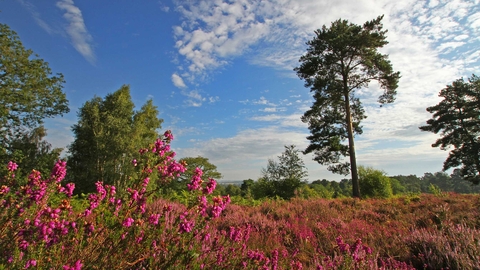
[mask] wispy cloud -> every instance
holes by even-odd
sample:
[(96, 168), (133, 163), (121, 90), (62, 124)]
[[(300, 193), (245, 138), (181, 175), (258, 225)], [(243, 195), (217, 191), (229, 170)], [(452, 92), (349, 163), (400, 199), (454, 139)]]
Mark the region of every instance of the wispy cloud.
[(174, 85), (178, 88), (185, 88), (186, 86), (183, 79), (178, 74), (174, 73), (175, 74), (172, 74), (171, 78)]
[(32, 15), (33, 18), (37, 24), (49, 34), (55, 33), (54, 32), (52, 28), (51, 28), (49, 24), (44, 21), (41, 17), (40, 13), (38, 12), (33, 4), (25, 0), (17, 0), (20, 4), (24, 6)]
[(187, 97), (188, 98), (184, 101), (187, 106), (190, 107), (198, 107), (202, 106), (203, 102), (207, 101), (206, 100), (206, 98), (201, 95), (197, 90), (193, 90), (189, 91), (185, 90), (181, 92), (182, 94), (183, 95)]
[(67, 20), (68, 24), (66, 28), (67, 33), (70, 37), (72, 43), (75, 49), (88, 61), (92, 64), (95, 64), (96, 59), (92, 44), (93, 40), (92, 36), (89, 33), (84, 22), (81, 10), (74, 4), (73, 0), (62, 0), (56, 3), (58, 8), (65, 11), (63, 17)]

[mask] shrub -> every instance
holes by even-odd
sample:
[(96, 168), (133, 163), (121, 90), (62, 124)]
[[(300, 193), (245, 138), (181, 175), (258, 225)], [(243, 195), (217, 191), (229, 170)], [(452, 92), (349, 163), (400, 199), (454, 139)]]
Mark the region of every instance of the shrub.
[(359, 178), (359, 183), (362, 196), (368, 198), (387, 198), (392, 197), (393, 193), (391, 185), (390, 178), (386, 176), (384, 172), (379, 170), (374, 169), (370, 167), (359, 166), (358, 170)]

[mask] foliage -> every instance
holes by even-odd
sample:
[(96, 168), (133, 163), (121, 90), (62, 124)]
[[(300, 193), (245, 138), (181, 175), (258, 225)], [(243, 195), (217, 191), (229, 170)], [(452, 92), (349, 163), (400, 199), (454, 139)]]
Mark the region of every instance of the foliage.
[[(48, 63), (41, 59), (30, 50), (25, 49), (16, 33), (4, 24), (0, 24), (0, 159), (2, 163), (12, 159), (19, 162), (23, 155), (31, 157), (32, 151), (43, 151), (44, 149), (35, 150), (31, 149), (22, 151), (16, 147), (22, 142), (24, 148), (29, 143), (28, 139), (36, 132), (45, 133), (41, 126), (44, 119), (70, 112), (65, 94), (62, 90), (64, 81), (62, 73), (53, 77)], [(37, 134), (37, 138), (44, 137)]]
[[(327, 168), (332, 172), (346, 175), (351, 171), (353, 187), (353, 197), (360, 197), (357, 173), (354, 142), (354, 134), (362, 134), (360, 123), (365, 117), (364, 110), (359, 98), (355, 94), (356, 90), (365, 87), (373, 80), (377, 81), (384, 92), (377, 98), (380, 104), (390, 103), (394, 101), (398, 81), (400, 77), (399, 72), (393, 72), (392, 66), (386, 56), (376, 51), (388, 43), (381, 22), (383, 15), (378, 18), (367, 22), (363, 26), (352, 24), (345, 20), (336, 20), (328, 29), (325, 25), (320, 29), (315, 31), (316, 36), (308, 43), (307, 53), (300, 57), (301, 66), (294, 68), (298, 76), (305, 81), (305, 86), (311, 89), (315, 102), (302, 118), (303, 122), (308, 123), (311, 134), (308, 138), (310, 144), (303, 153), (314, 153), (314, 160), (323, 165), (331, 165)], [(350, 156), (350, 162), (341, 162), (341, 156)], [(348, 139), (348, 146), (342, 143)]]
[(300, 187), (305, 178), (308, 174), (307, 170), (303, 161), (298, 154), (299, 152), (294, 145), (285, 146), (285, 150), (279, 158), (279, 163), (271, 159), (268, 160), (267, 168), (262, 169), (262, 179), (271, 186), (269, 193), (264, 195), (270, 197), (278, 196), (284, 199), (289, 199), (295, 196), (295, 190)]
[[(42, 139), (47, 135), (46, 130), (42, 125), (38, 127), (33, 129), (30, 132), (18, 133), (16, 137), (12, 138), (9, 144), (9, 154), (0, 155), (0, 160), (6, 160), (10, 159), (16, 161), (20, 168), (16, 173), (20, 178), (28, 175), (31, 169), (35, 169), (46, 175), (51, 169), (51, 168), (59, 158), (62, 150), (61, 148), (54, 148), (53, 150), (51, 144)], [(2, 167), (0, 170), (5, 174), (6, 172)]]
[(103, 99), (95, 96), (92, 100), (86, 102), (79, 110), (78, 115), (79, 120), (72, 128), (75, 138), (69, 149), (70, 154), (68, 165), (71, 172), (68, 179), (77, 185), (77, 191), (86, 193), (95, 190), (95, 181), (102, 181), (107, 184), (119, 186), (125, 184), (132, 169), (130, 162), (138, 156), (137, 150), (148, 141), (154, 141), (159, 135), (157, 131), (161, 126), (162, 120), (158, 118), (158, 111), (151, 100), (146, 102), (139, 111), (134, 111), (134, 105), (131, 99), (129, 85), (123, 85), (120, 89), (108, 95)]
[(363, 195), (368, 198), (390, 198), (393, 194), (391, 183), (391, 179), (385, 175), (384, 171), (377, 170), (370, 167), (359, 166), (358, 171), (360, 183), (360, 189)]
[(473, 75), (466, 83), (462, 78), (455, 81), (450, 85), (440, 91), (439, 96), (443, 98), (438, 104), (427, 108), (427, 111), (433, 114), (433, 118), (429, 119), (426, 126), (421, 126), (420, 129), (424, 131), (429, 131), (442, 136), (431, 147), (439, 147), (443, 150), (447, 150), (451, 145), (453, 147), (443, 165), (443, 171), (461, 166), (459, 172), (463, 178), (475, 184), (480, 184), (480, 108), (478, 105), (480, 102), (480, 77)]

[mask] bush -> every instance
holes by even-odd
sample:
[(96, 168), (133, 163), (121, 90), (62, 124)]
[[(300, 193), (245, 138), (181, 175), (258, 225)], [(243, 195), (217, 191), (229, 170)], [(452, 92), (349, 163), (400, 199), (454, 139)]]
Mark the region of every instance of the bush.
[(393, 196), (390, 178), (386, 176), (384, 172), (379, 170), (374, 169), (370, 167), (359, 166), (358, 170), (360, 190), (363, 197), (370, 198), (389, 198)]

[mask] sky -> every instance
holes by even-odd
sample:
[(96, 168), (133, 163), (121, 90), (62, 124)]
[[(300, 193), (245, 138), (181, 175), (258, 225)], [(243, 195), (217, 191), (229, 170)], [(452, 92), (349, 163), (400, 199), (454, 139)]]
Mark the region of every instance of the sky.
[[(178, 157), (207, 157), (224, 176), (220, 181), (254, 179), (259, 178), (269, 159), (276, 159), (284, 150), (285, 145), (296, 145), (298, 150), (304, 150), (308, 144), (309, 129), (299, 118), (312, 106), (313, 96), (293, 70), (299, 64), (298, 59), (306, 50), (306, 42), (314, 37), (314, 31), (338, 19), (345, 19), (358, 25), (382, 15), (389, 44), (379, 50), (388, 55), (394, 70), (401, 73), (396, 102), (380, 107), (376, 101), (381, 91), (374, 83), (368, 88), (356, 90), (369, 117), (363, 121), (364, 134), (356, 136), (357, 163), (385, 171), (387, 175), (406, 175), (440, 171), (448, 152), (430, 146), (440, 136), (418, 130), (431, 116), (425, 109), (439, 103), (438, 91), (455, 80), (480, 74), (480, 0), (451, 0), (441, 1), (404, 0), (400, 1), (384, 0), (224, 0), (148, 1), (0, 0), (0, 22), (9, 25), (19, 36), (25, 47), (31, 49), (48, 63), (53, 73), (62, 73), (65, 77), (64, 90), (69, 101), (70, 114), (46, 120), (47, 140), (55, 147), (66, 147), (75, 139), (70, 127), (78, 121), (77, 113), (84, 103), (96, 96), (103, 97), (117, 90), (124, 84), (130, 85), (132, 98), (138, 110), (150, 98), (157, 107), (163, 120), (162, 131), (171, 129), (175, 137), (172, 146)], [(310, 182), (319, 179), (338, 180), (346, 177), (330, 173), (324, 166), (312, 161), (313, 156), (300, 154), (307, 168)]]

